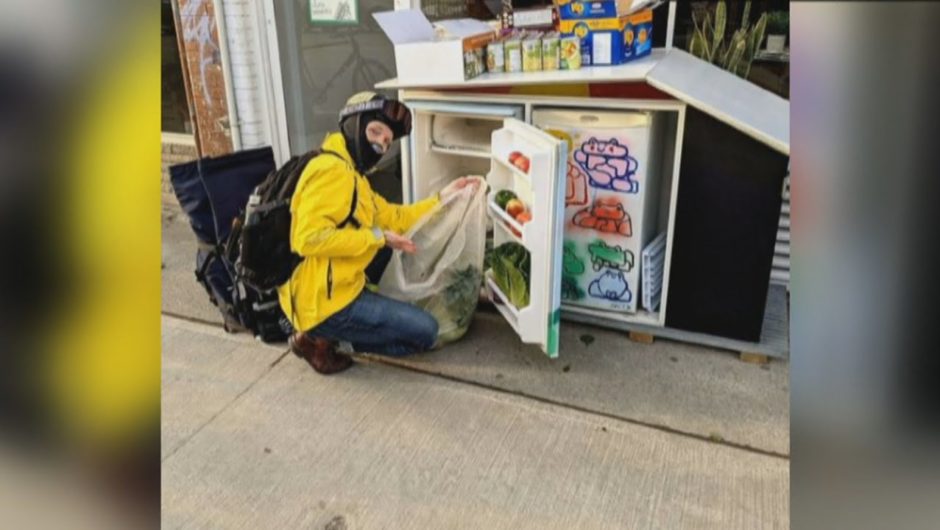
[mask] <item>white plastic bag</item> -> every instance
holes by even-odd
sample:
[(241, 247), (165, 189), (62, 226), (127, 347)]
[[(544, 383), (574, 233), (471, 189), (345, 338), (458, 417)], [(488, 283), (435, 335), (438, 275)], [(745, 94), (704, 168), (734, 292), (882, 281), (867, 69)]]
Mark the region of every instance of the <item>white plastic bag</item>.
[(438, 345), (455, 341), (462, 337), (469, 327), (478, 302), (483, 277), (482, 273), (486, 238), (486, 183), (482, 177), (469, 177), (480, 181), (475, 190), (468, 186), (458, 191), (445, 203), (440, 204), (419, 220), (406, 235), (417, 245), (417, 253), (411, 254), (395, 251), (379, 283), (379, 292), (388, 297), (413, 304), (429, 312), (439, 323)]

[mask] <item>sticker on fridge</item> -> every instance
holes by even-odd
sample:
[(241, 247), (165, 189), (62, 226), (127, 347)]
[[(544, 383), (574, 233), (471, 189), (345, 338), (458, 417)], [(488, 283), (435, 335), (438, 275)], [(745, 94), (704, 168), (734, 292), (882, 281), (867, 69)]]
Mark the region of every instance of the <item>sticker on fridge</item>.
[(620, 201), (615, 197), (600, 197), (594, 201), (593, 205), (576, 212), (572, 219), (572, 223), (576, 226), (591, 229), (604, 233), (618, 234), (627, 237), (632, 236), (632, 220)]
[(584, 261), (577, 255), (576, 244), (572, 241), (565, 241), (563, 247), (563, 259), (562, 290), (561, 295), (564, 300), (578, 301), (586, 297), (585, 292), (579, 287), (577, 277), (583, 274), (586, 269)]
[(591, 297), (618, 302), (630, 302), (633, 297), (623, 273), (614, 269), (607, 269), (590, 284), (588, 292)]
[(630, 272), (634, 265), (634, 255), (632, 251), (623, 249), (619, 245), (613, 246), (607, 244), (602, 240), (599, 239), (588, 245), (588, 249), (594, 270), (597, 271), (604, 267), (622, 270), (626, 272)]
[(639, 183), (633, 178), (639, 166), (638, 161), (633, 157), (629, 155), (629, 150), (627, 146), (619, 143), (616, 138), (605, 140), (600, 140), (593, 136), (586, 142), (582, 143), (574, 153), (574, 159), (589, 176), (591, 186), (600, 189), (606, 189), (626, 193), (639, 193)]

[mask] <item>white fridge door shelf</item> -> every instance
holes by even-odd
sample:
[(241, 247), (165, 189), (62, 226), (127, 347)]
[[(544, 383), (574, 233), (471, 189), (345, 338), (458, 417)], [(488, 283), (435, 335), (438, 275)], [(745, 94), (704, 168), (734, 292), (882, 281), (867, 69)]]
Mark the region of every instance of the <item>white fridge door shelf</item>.
[[(526, 204), (533, 218), (523, 226), (513, 221), (514, 229), (521, 229), (521, 236), (516, 236), (503, 224), (510, 217), (492, 202), (487, 212), (502, 228), (494, 233), (494, 246), (513, 241), (522, 244), (530, 253), (529, 305), (522, 308), (511, 307), (508, 298), (500, 291), (488, 273), (487, 286), (500, 311), (525, 343), (538, 345), (549, 357), (557, 357), (559, 341), (564, 197), (564, 171), (567, 152), (564, 142), (516, 119), (504, 119), (503, 127), (493, 132), (491, 170), (486, 178), (492, 190), (490, 199), (499, 190), (510, 189)], [(529, 171), (525, 172), (507, 163), (512, 152), (522, 153), (529, 161)]]

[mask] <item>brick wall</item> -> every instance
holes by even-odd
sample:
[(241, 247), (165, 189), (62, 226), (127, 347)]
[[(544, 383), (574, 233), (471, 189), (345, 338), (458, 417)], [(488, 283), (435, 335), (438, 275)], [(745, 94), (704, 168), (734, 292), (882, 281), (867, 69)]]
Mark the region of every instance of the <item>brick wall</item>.
[(168, 167), (173, 165), (190, 161), (197, 158), (196, 146), (194, 141), (175, 141), (172, 139), (164, 139), (161, 143), (161, 180), (162, 200), (163, 204), (170, 205), (178, 205), (178, 204), (169, 179)]
[(188, 73), (190, 95), (193, 101), (200, 151), (203, 156), (218, 156), (232, 152), (233, 148), (231, 137), (225, 84), (222, 69), (222, 61), (219, 44), (219, 39), (213, 4), (211, 0), (179, 0), (179, 25), (178, 30), (181, 36), (183, 61)]

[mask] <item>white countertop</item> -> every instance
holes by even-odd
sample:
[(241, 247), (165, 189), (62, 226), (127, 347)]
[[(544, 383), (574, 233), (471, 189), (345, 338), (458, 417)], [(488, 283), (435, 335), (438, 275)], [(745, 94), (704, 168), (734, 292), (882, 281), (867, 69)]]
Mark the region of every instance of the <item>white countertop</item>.
[(777, 95), (678, 49), (656, 49), (647, 57), (621, 65), (604, 67), (593, 66), (575, 70), (485, 74), (467, 81), (435, 84), (411, 83), (400, 83), (394, 78), (375, 85), (380, 89), (430, 89), (453, 88), (470, 89), (482, 87), (586, 83), (644, 82), (728, 124), (779, 151), (789, 156), (789, 101)]

